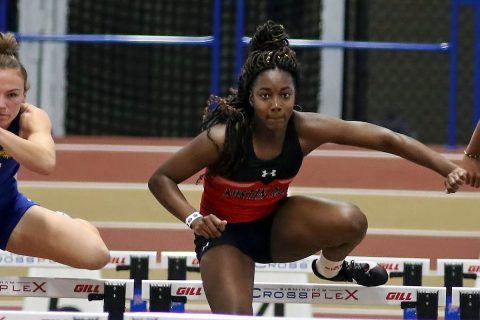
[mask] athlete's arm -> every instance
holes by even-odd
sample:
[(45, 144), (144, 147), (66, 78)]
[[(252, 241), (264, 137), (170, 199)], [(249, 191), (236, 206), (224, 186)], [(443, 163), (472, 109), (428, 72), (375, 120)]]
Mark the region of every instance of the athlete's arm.
[(466, 178), (466, 171), (462, 169), (454, 163), (420, 142), (412, 138), (402, 134), (394, 132), (386, 128), (365, 122), (353, 121), (347, 121), (323, 115), (313, 114), (301, 114), (301, 116), (296, 118), (298, 130), (302, 147), (306, 153), (310, 152), (323, 143), (333, 143), (360, 147), (390, 153), (396, 155), (412, 162), (430, 169), (445, 177), (454, 172), (456, 173), (449, 177), (453, 179), (450, 183), (462, 185)]
[(18, 136), (4, 129), (0, 129), (0, 143), (5, 151), (23, 166), (35, 172), (43, 174), (49, 174), (54, 170), (56, 161), (55, 146), (51, 133), (51, 123), (47, 113), (43, 110), (32, 105), (25, 103), (22, 107), (23, 112), (20, 119), (20, 131)]
[[(211, 139), (207, 136), (207, 132), (203, 132), (196, 137), (190, 142), (162, 164), (154, 173), (149, 180), (148, 185), (150, 190), (157, 200), (170, 212), (182, 222), (193, 212), (197, 210), (187, 201), (177, 185), (216, 161), (219, 155), (219, 148), (223, 147), (225, 131), (225, 126), (221, 125), (217, 125), (211, 129), (210, 134)], [(204, 222), (199, 226), (199, 221), (194, 221), (190, 227), (197, 233), (210, 236), (219, 235), (218, 231), (223, 229), (225, 222), (211, 215), (205, 219), (196, 219)]]

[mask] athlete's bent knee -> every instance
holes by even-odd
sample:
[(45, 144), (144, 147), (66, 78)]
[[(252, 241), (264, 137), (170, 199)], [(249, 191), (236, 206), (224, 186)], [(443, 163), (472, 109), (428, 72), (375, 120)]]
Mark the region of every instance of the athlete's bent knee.
[(340, 216), (340, 223), (344, 229), (345, 234), (348, 234), (355, 238), (363, 238), (367, 232), (368, 226), (368, 222), (366, 217), (364, 213), (356, 206), (350, 203), (345, 203), (347, 204), (342, 205)]
[(85, 266), (84, 264), (83, 268), (91, 270), (95, 270), (103, 268), (105, 265), (109, 263), (111, 259), (109, 250), (104, 246), (99, 246), (96, 248), (94, 248), (86, 261), (84, 261)]

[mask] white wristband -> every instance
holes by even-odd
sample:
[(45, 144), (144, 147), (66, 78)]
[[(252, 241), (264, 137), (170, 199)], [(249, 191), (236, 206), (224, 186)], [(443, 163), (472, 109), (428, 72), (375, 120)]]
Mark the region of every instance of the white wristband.
[(191, 225), (193, 222), (195, 220), (202, 217), (202, 215), (197, 211), (194, 212), (188, 216), (185, 220), (186, 225), (190, 228), (191, 228)]

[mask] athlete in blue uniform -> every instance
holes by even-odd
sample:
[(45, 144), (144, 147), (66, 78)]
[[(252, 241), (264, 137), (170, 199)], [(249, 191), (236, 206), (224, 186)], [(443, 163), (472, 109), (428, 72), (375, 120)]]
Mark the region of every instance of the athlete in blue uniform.
[[(320, 114), (294, 111), (299, 77), (299, 69), (295, 53), (289, 46), (285, 30), (281, 25), (268, 21), (257, 29), (250, 44), (250, 52), (242, 69), (237, 92), (226, 98), (214, 97), (210, 100), (203, 121), (201, 133), (158, 168), (149, 181), (150, 190), (162, 205), (194, 231), (196, 247), (205, 293), (212, 311), (218, 313), (252, 314), (252, 292), (254, 281), (255, 262), (289, 262), (299, 260), (321, 251), (320, 257), (312, 263), (312, 271), (320, 278), (335, 281), (352, 281), (365, 286), (377, 286), (387, 282), (388, 276), (384, 269), (373, 263), (358, 263), (344, 259), (364, 238), (368, 225), (366, 217), (357, 206), (341, 201), (287, 194), (288, 186), (297, 173), (304, 157), (324, 143), (334, 143), (366, 148), (394, 154), (430, 169), (447, 178), (444, 186), (451, 192), (466, 181), (468, 173), (444, 157), (414, 139), (381, 127), (364, 122), (346, 121)], [(204, 190), (199, 211), (185, 199), (178, 187), (179, 183), (205, 169)], [(216, 108), (210, 108), (210, 102), (217, 104)]]
[(51, 133), (51, 122), (46, 112), (25, 102), (27, 87), (27, 72), (17, 57), (17, 43), (13, 34), (0, 34), (0, 224), (0, 248), (18, 254), (47, 258), (73, 267), (91, 269), (99, 269), (109, 262), (109, 252), (98, 231), (92, 224), (80, 219), (73, 219), (66, 215), (42, 207), (18, 192), (16, 175), (20, 165), (39, 174), (50, 174), (54, 169), (56, 160), (54, 143)]

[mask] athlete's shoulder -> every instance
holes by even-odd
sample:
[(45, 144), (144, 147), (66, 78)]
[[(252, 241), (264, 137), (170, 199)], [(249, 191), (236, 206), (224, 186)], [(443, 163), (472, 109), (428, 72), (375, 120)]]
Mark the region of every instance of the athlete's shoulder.
[(218, 147), (223, 148), (225, 142), (226, 130), (226, 125), (224, 124), (216, 124), (210, 128), (205, 131), (204, 134), (207, 135), (208, 139), (209, 139), (215, 143)]
[(318, 125), (323, 123), (327, 123), (335, 119), (335, 118), (332, 117), (324, 114), (313, 112), (308, 112), (294, 111), (294, 118), (295, 124), (297, 128), (301, 128), (303, 126), (312, 126)]
[(305, 155), (309, 153), (321, 145), (329, 141), (333, 135), (341, 134), (339, 123), (343, 121), (337, 118), (319, 113), (309, 112), (295, 112), (295, 127), (299, 138), (300, 144)]

